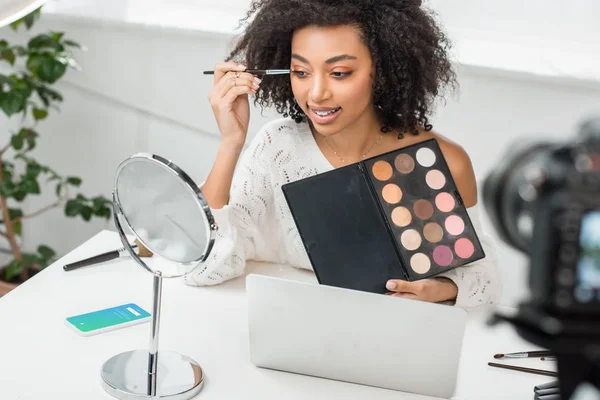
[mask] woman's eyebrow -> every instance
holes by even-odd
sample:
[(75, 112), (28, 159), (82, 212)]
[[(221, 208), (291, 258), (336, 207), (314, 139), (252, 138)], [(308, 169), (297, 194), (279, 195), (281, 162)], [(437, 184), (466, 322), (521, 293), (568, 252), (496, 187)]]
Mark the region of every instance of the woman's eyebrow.
[[(331, 64), (339, 61), (346, 60), (355, 60), (358, 58), (357, 57), (347, 54), (344, 54), (336, 56), (330, 58), (325, 61), (326, 64)], [(293, 53), (291, 56), (292, 58), (304, 63), (310, 65), (310, 62), (305, 58), (297, 54)]]

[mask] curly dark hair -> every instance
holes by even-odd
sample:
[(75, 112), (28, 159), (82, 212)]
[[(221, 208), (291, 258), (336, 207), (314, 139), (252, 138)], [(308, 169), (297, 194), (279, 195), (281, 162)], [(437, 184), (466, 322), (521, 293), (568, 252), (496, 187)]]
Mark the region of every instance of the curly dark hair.
[[(291, 40), (295, 31), (309, 25), (324, 26), (352, 25), (358, 28), (361, 33), (361, 38), (369, 50), (376, 69), (373, 91), (373, 100), (377, 114), (383, 125), (382, 132), (388, 132), (395, 128), (402, 138), (404, 132), (418, 133), (419, 129), (432, 130), (428, 117), (436, 97), (443, 97), (443, 89), (456, 83), (456, 77), (448, 58), (449, 40), (435, 21), (433, 13), (421, 7), (421, 0), (254, 0), (245, 17), (240, 20), (240, 27), (246, 25), (243, 33), (238, 39), (226, 61), (246, 62), (249, 68), (265, 69), (276, 68), (289, 68), (291, 57)], [(261, 82), (261, 89), (256, 93), (254, 103), (262, 108), (274, 106), (278, 113), (291, 117), (298, 122), (306, 121), (306, 116), (295, 102), (289, 76), (271, 76)]]

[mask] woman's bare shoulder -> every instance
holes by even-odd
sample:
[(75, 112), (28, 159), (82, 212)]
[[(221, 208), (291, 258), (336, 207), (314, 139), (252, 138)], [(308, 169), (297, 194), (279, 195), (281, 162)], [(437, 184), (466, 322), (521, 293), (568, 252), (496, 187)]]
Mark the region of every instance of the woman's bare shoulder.
[(477, 203), (477, 183), (471, 160), (468, 154), (462, 146), (437, 132), (424, 132), (424, 137), (433, 138), (437, 140), (453, 177), (466, 207), (471, 207)]

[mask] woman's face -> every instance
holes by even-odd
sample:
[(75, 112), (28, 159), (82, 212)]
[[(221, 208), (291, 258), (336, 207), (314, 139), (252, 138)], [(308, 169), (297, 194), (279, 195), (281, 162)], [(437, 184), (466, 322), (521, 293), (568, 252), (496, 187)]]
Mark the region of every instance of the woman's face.
[(297, 103), (312, 122), (315, 128), (320, 134), (329, 136), (337, 133), (363, 120), (374, 119), (375, 112), (372, 102), (373, 65), (369, 50), (360, 38), (358, 29), (351, 26), (324, 27), (310, 26), (298, 30), (293, 34), (291, 65), (291, 86)]

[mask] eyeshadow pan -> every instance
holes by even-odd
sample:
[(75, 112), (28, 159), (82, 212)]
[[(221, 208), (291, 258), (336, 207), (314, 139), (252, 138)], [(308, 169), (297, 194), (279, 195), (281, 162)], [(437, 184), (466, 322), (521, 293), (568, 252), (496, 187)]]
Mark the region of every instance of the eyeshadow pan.
[(459, 235), (463, 233), (464, 229), (464, 222), (461, 217), (460, 217), (456, 215), (452, 215), (445, 219), (445, 225), (446, 229), (450, 234), (455, 235)]
[(443, 231), (442, 227), (438, 224), (434, 222), (429, 222), (431, 223), (426, 224), (423, 230), (423, 234), (426, 239), (430, 242), (432, 243), (436, 243), (440, 241), (443, 237)]
[(394, 224), (400, 227), (404, 227), (410, 224), (412, 220), (412, 216), (410, 212), (407, 208), (403, 207), (395, 207), (391, 214), (392, 220)]
[(451, 250), (448, 246), (440, 245), (435, 248), (433, 252), (433, 258), (435, 263), (443, 267), (450, 265), (453, 259), (453, 255)]
[(401, 238), (401, 242), (404, 247), (408, 250), (414, 250), (418, 249), (421, 245), (422, 241), (421, 237), (417, 231), (413, 229), (408, 229), (402, 233)]
[(421, 165), (425, 167), (430, 167), (434, 164), (436, 160), (436, 156), (434, 152), (430, 149), (425, 147), (420, 149), (419, 149), (416, 154), (417, 162)]
[(387, 203), (394, 204), (399, 203), (403, 195), (402, 191), (398, 185), (390, 183), (385, 186), (382, 190), (382, 196)]
[(465, 238), (462, 238), (457, 240), (454, 246), (455, 251), (458, 256), (464, 259), (468, 259), (469, 258), (473, 255), (475, 250), (473, 244), (469, 239)]
[(415, 165), (415, 161), (414, 160), (410, 155), (406, 154), (401, 154), (396, 157), (394, 164), (399, 173), (407, 174), (411, 173), (414, 169)]
[(413, 208), (416, 216), (423, 220), (428, 219), (432, 217), (434, 212), (433, 205), (429, 201), (422, 199), (418, 200), (414, 203), (414, 208)]
[(430, 170), (426, 175), (426, 181), (427, 185), (433, 189), (438, 190), (445, 186), (446, 180), (446, 179), (442, 172), (438, 170)]
[(372, 172), (375, 178), (381, 181), (386, 181), (390, 179), (393, 175), (393, 171), (391, 166), (388, 162), (384, 161), (378, 161), (374, 163), (372, 168)]
[(446, 192), (442, 192), (437, 195), (435, 199), (435, 203), (438, 209), (443, 212), (449, 212), (453, 210), (455, 206), (455, 201), (453, 197), (448, 193)]
[(421, 253), (416, 253), (411, 257), (410, 262), (411, 267), (416, 273), (422, 274), (426, 273), (430, 270), (431, 264), (430, 260), (425, 254)]

